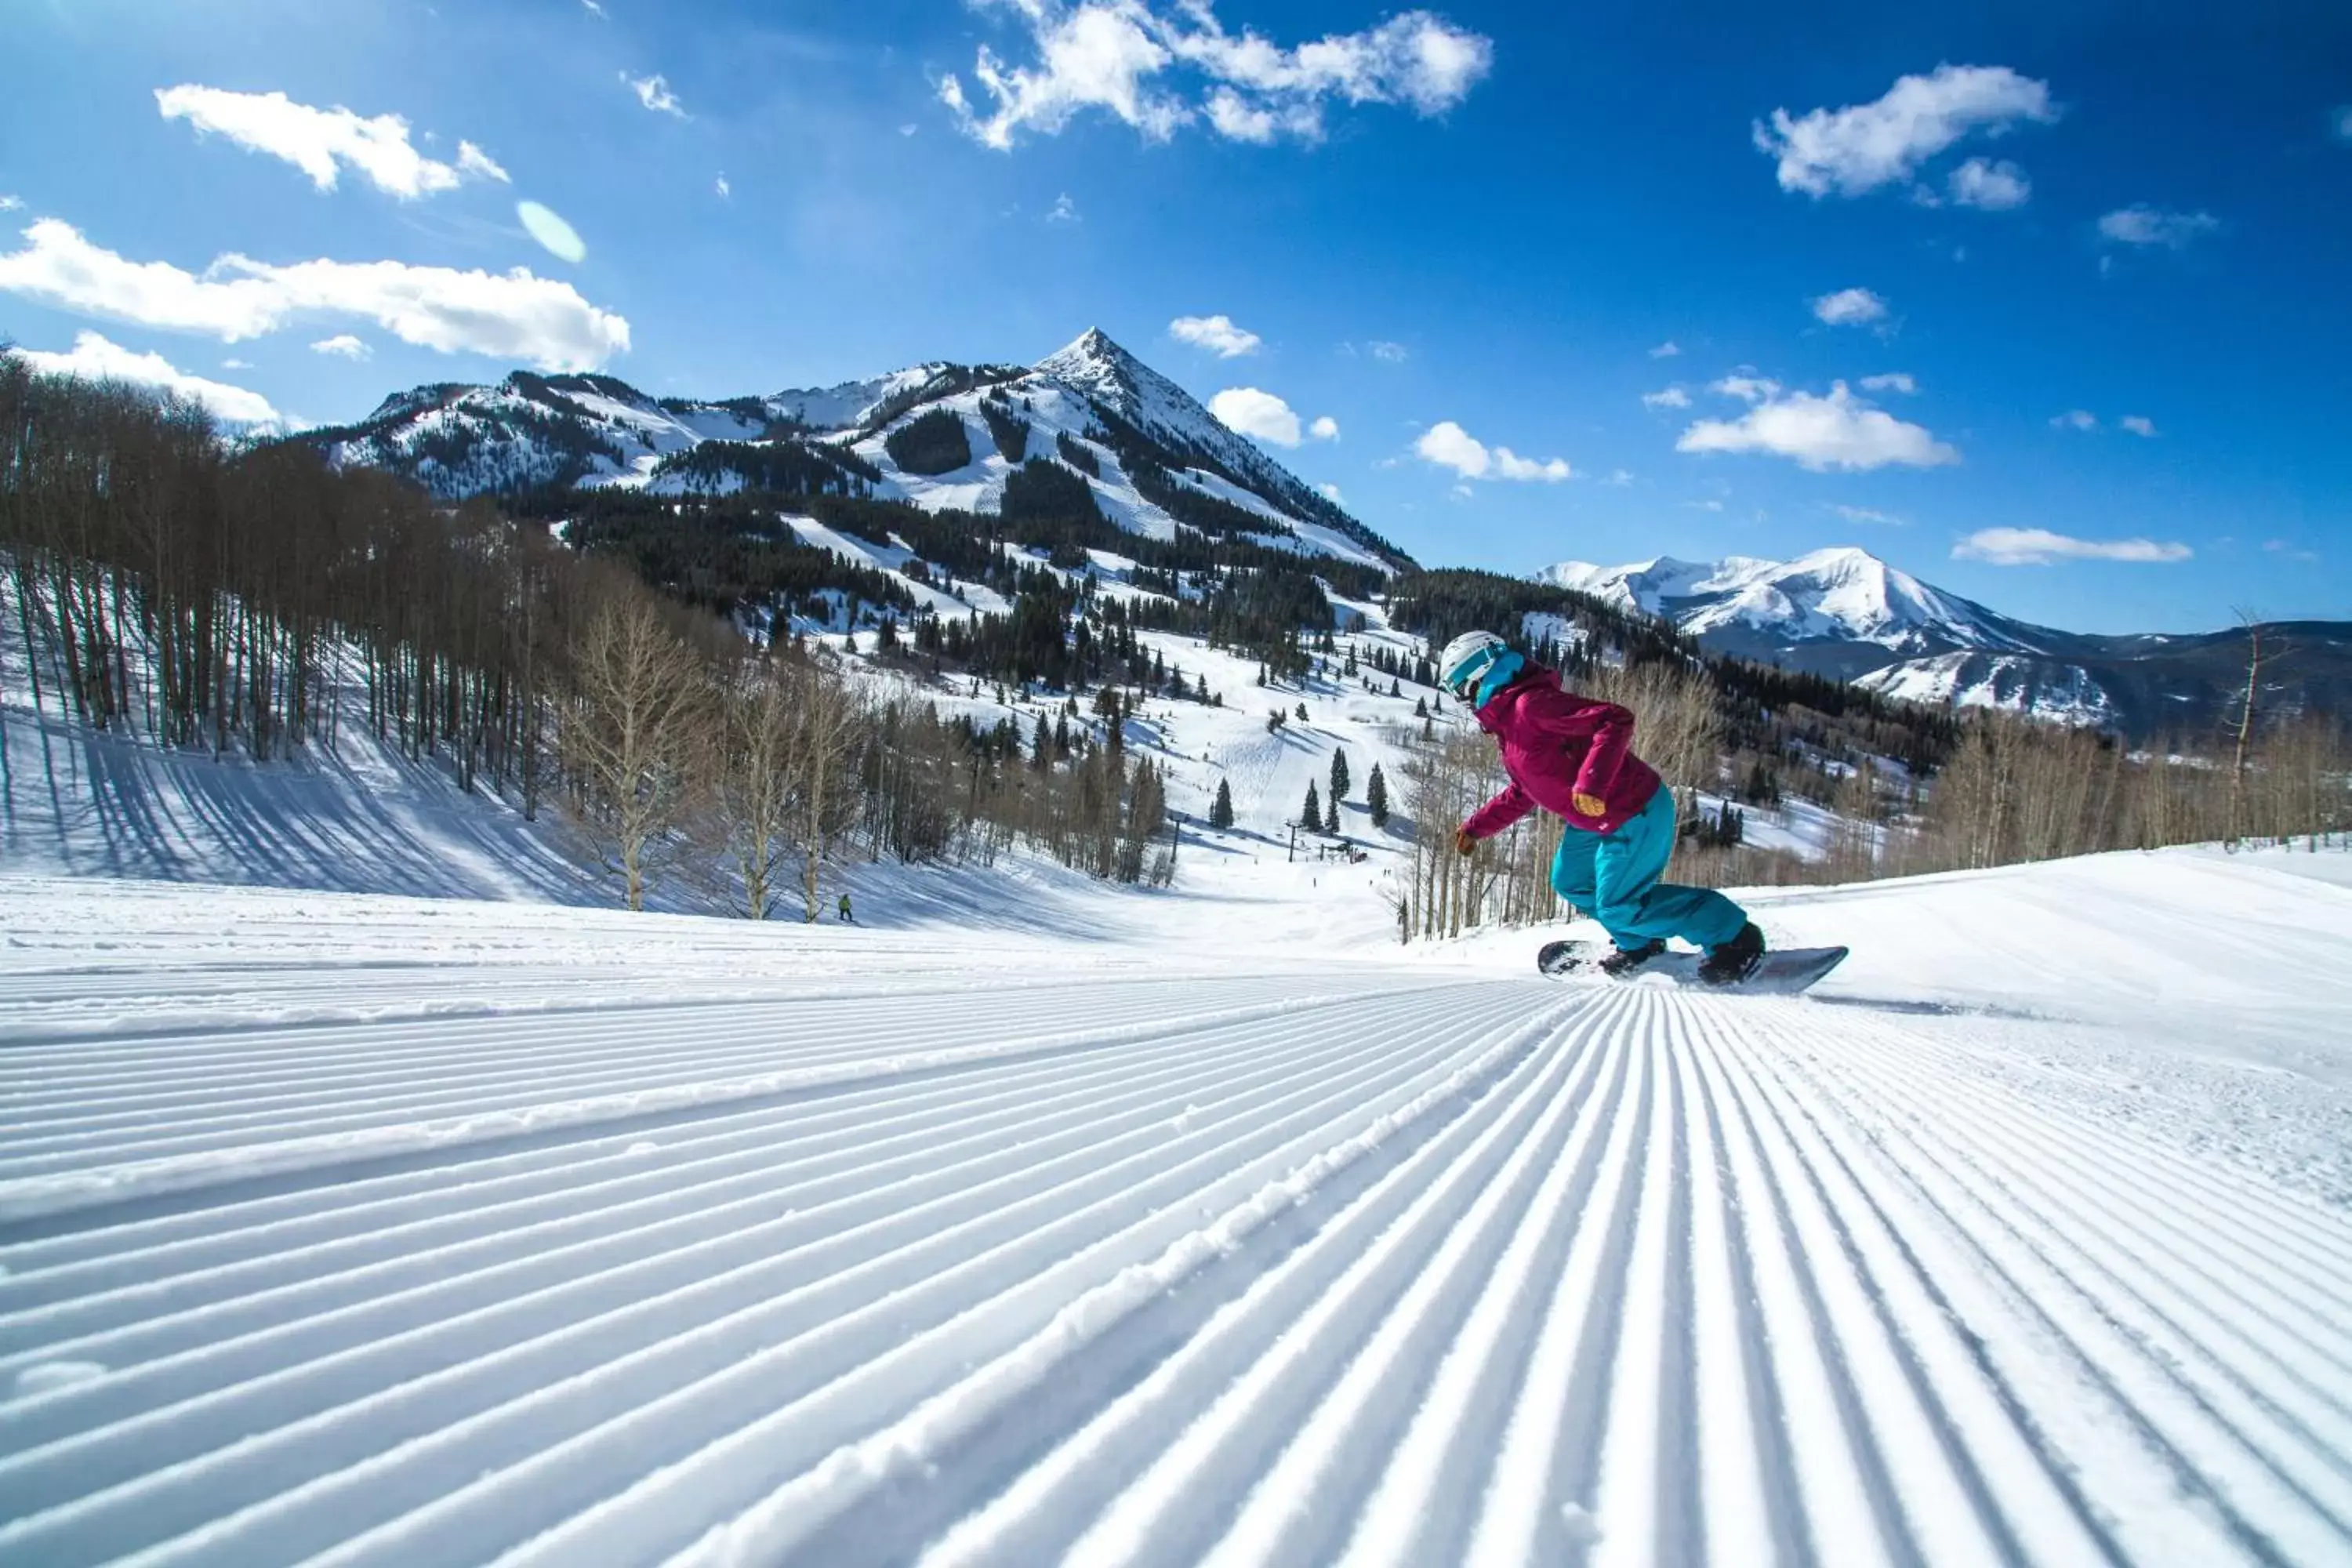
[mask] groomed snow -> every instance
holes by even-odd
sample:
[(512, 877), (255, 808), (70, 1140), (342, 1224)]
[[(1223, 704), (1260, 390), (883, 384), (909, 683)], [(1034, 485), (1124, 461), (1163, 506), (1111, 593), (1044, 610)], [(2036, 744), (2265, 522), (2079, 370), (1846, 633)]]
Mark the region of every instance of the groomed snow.
[(1174, 893), (1001, 881), (1007, 910), (889, 906), (874, 930), (166, 883), (0, 877), (0, 1063), (10, 1115), (0, 1180), (0, 1560), (31, 1563), (2318, 1563), (2352, 1554), (2352, 1232), (2343, 855), (2137, 855), (1758, 899), (1775, 938), (1858, 945), (1816, 1001), (1778, 1002), (1527, 979), (1533, 931), (1404, 950), (1381, 942), (1373, 868), (1294, 865), (1249, 834), (1197, 840)]

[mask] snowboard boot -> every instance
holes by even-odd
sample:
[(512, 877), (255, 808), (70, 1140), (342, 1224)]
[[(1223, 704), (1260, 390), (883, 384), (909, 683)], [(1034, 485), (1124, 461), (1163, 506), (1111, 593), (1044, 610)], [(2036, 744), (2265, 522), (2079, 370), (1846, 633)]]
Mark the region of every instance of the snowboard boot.
[(1749, 977), (1760, 963), (1766, 950), (1765, 939), (1759, 929), (1751, 921), (1745, 923), (1733, 938), (1710, 949), (1697, 969), (1697, 977), (1703, 984), (1718, 986), (1734, 984)]
[(1666, 944), (1663, 939), (1654, 939), (1633, 948), (1616, 947), (1597, 961), (1596, 967), (1602, 973), (1613, 977), (1622, 978), (1632, 973), (1644, 963), (1666, 952)]

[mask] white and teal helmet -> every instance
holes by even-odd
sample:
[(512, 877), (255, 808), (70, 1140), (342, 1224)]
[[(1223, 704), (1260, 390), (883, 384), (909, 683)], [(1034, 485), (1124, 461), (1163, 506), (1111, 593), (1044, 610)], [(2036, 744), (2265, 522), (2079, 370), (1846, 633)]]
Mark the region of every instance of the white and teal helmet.
[(1441, 686), (1466, 702), (1475, 700), (1475, 693), (1497, 662), (1510, 652), (1501, 638), (1491, 633), (1481, 630), (1464, 633), (1452, 640), (1444, 649), (1438, 665)]

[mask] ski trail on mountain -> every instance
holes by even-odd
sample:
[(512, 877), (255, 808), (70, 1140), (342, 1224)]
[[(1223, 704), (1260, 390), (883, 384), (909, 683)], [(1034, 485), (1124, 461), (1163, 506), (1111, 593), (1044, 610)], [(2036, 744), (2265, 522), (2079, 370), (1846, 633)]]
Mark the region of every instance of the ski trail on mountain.
[[(432, 965), (359, 971), (370, 1018), (288, 1023), (284, 1005), (335, 988), (311, 963), (106, 972), (101, 1014), (60, 1015), (69, 981), (20, 972), (0, 994), (11, 1130), (0, 1173), (0, 1560), (64, 1563), (2303, 1563), (2352, 1555), (2352, 1229), (2343, 1214), (2086, 1108), (2023, 1095), (1993, 1068), (2060, 1025), (1338, 964), (1181, 974), (1008, 973), (976, 946), (894, 986), (746, 976), (732, 1001), (615, 984), (541, 1012), (499, 1012), (491, 963), (436, 1016)], [(517, 984), (562, 988), (517, 939)]]

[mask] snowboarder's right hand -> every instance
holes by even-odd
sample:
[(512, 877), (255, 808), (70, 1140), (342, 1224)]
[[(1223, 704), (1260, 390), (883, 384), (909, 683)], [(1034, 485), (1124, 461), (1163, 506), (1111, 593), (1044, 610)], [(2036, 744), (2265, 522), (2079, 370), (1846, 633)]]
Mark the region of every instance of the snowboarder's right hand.
[(1461, 855), (1466, 857), (1472, 855), (1475, 851), (1477, 840), (1465, 826), (1457, 828), (1454, 840), (1454, 849)]

